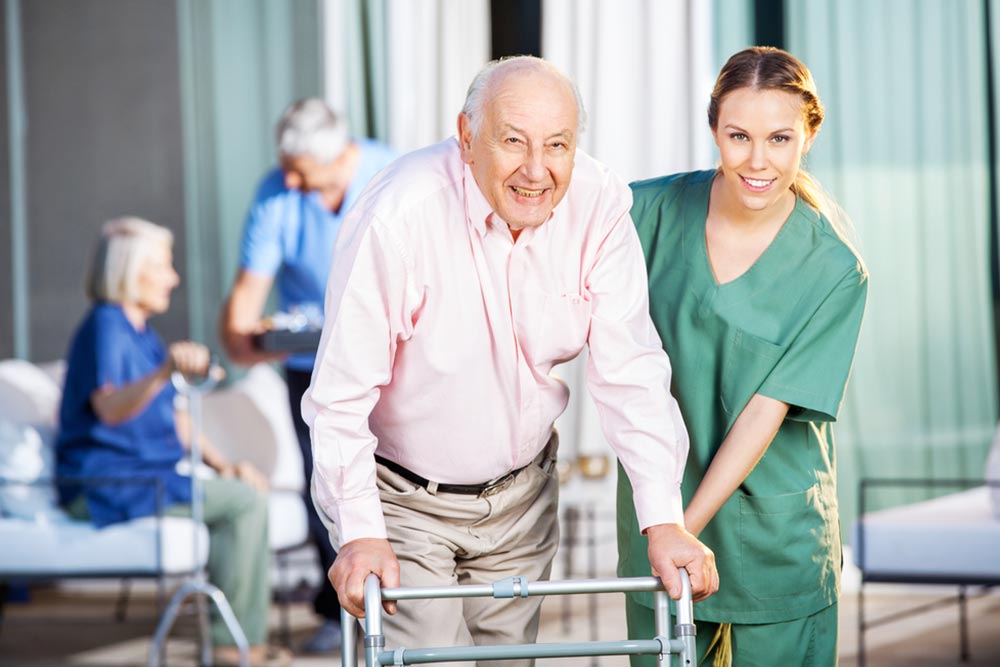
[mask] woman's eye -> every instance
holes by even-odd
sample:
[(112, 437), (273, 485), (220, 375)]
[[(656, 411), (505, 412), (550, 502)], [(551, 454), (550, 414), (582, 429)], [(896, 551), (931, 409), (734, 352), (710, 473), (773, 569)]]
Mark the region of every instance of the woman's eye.
[(771, 138), (774, 143), (785, 143), (789, 141), (789, 137), (785, 135), (777, 135)]
[(745, 134), (737, 132), (738, 133), (733, 133), (729, 136), (734, 140), (739, 141), (745, 141), (747, 138)]

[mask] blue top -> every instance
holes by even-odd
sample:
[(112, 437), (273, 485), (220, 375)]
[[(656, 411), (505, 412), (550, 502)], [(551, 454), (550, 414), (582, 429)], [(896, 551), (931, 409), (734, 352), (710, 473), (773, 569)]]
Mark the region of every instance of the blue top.
[[(276, 168), (268, 173), (259, 186), (247, 218), (242, 241), (240, 267), (253, 273), (276, 278), (280, 309), (286, 311), (297, 306), (312, 306), (322, 311), (334, 245), (342, 220), (372, 177), (397, 157), (394, 151), (381, 143), (368, 139), (353, 139), (360, 151), (356, 172), (346, 192), (339, 212), (335, 213), (327, 209), (318, 192), (303, 192), (285, 187), (283, 170)], [(289, 357), (287, 364), (291, 369), (311, 371), (315, 360), (314, 354), (300, 354)]]
[[(166, 357), (166, 347), (150, 325), (138, 332), (127, 319), (120, 305), (111, 303), (97, 303), (91, 309), (74, 335), (67, 357), (67, 368), (60, 410), (60, 428), (56, 447), (58, 476), (74, 476), (159, 479), (163, 487), (162, 507), (191, 501), (191, 479), (177, 474), (175, 465), (185, 452), (175, 429), (174, 404), (175, 390), (169, 382), (141, 413), (118, 425), (106, 425), (99, 420), (89, 399), (93, 391), (102, 386), (121, 387), (145, 377), (161, 366)], [(112, 484), (83, 488), (92, 522), (98, 527), (156, 513), (155, 488), (148, 484)], [(68, 486), (60, 489), (61, 501), (67, 505), (82, 492), (79, 487)]]

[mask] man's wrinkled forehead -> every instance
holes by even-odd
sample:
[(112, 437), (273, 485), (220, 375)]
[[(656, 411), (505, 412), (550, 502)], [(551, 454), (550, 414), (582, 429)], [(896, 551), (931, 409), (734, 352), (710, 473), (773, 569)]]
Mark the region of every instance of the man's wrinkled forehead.
[[(560, 138), (571, 143), (576, 138), (579, 124), (578, 107), (572, 86), (561, 75), (542, 69), (524, 69), (510, 72), (491, 83), (491, 89), (485, 105), (485, 116), (492, 121), (495, 131), (510, 131), (525, 133), (529, 125), (542, 121), (552, 121), (557, 124), (550, 128), (546, 138)], [(543, 116), (527, 115), (535, 107), (547, 106), (549, 112)]]

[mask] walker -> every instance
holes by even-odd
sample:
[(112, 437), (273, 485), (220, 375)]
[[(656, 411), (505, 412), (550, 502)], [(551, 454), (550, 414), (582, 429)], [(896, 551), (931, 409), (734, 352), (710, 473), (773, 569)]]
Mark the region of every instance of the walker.
[[(148, 663), (149, 667), (159, 667), (166, 639), (184, 600), (191, 594), (199, 595), (198, 607), (201, 636), (201, 666), (210, 667), (212, 663), (212, 649), (205, 598), (212, 600), (240, 652), (239, 667), (249, 667), (249, 646), (245, 634), (223, 592), (208, 581), (204, 566), (199, 566), (188, 581), (179, 588), (172, 597), (156, 629), (150, 650)], [(224, 376), (223, 368), (213, 365), (204, 379), (195, 382), (176, 372), (172, 374), (172, 383), (180, 394), (188, 398), (191, 424), (190, 443), (191, 476), (192, 490), (191, 513), (194, 529), (193, 545), (194, 562), (198, 562), (200, 555), (200, 532), (197, 528), (203, 523), (203, 490), (199, 472), (202, 462), (200, 439), (202, 419), (202, 396), (213, 388)]]
[[(491, 584), (381, 589), (378, 577), (370, 573), (365, 580), (365, 667), (411, 665), (442, 662), (625, 655), (657, 655), (661, 665), (667, 666), (671, 655), (679, 656), (681, 667), (697, 666), (692, 596), (688, 573), (681, 568), (682, 596), (676, 604), (677, 620), (671, 638), (669, 598), (659, 578), (647, 577), (529, 582), (521, 577), (512, 577)], [(490, 597), (497, 599), (534, 596), (629, 592), (653, 592), (656, 636), (650, 639), (595, 642), (581, 642), (424, 648), (387, 648), (382, 629), (382, 600), (398, 601), (438, 598)], [(342, 667), (356, 667), (355, 647), (357, 619), (342, 609)]]

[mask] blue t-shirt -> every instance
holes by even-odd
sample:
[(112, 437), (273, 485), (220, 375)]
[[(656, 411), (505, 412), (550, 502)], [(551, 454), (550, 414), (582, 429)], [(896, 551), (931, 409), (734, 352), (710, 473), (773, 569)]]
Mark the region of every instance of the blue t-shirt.
[[(166, 347), (150, 325), (138, 332), (127, 319), (120, 305), (111, 303), (97, 303), (91, 309), (74, 335), (68, 353), (65, 383), (60, 410), (60, 428), (56, 447), (58, 475), (159, 480), (163, 489), (162, 507), (191, 501), (191, 480), (176, 473), (175, 465), (185, 452), (176, 432), (174, 410), (175, 389), (169, 382), (141, 413), (121, 424), (108, 425), (99, 421), (89, 398), (97, 388), (109, 385), (117, 388), (141, 379), (161, 366), (166, 357)], [(102, 526), (156, 513), (156, 490), (152, 485), (112, 483), (92, 487), (63, 486), (60, 490), (62, 503), (68, 504), (83, 491), (93, 523)]]
[[(368, 139), (353, 139), (360, 150), (358, 165), (338, 213), (329, 210), (315, 191), (306, 193), (285, 187), (283, 170), (277, 168), (268, 173), (260, 184), (247, 218), (242, 241), (240, 267), (253, 273), (276, 278), (280, 309), (286, 311), (297, 306), (310, 306), (322, 311), (335, 240), (343, 219), (371, 178), (397, 157), (394, 151), (381, 143)], [(311, 371), (316, 357), (310, 354), (292, 355), (286, 364), (296, 370)]]

